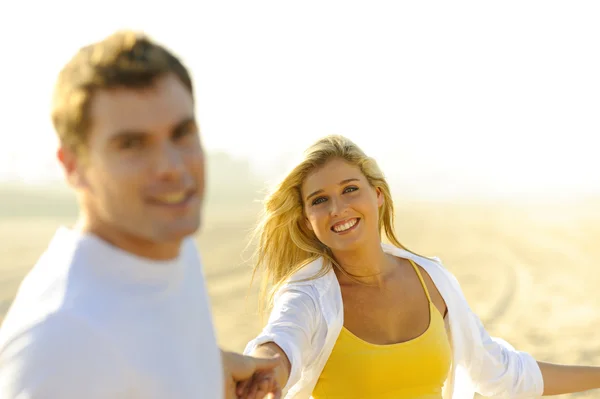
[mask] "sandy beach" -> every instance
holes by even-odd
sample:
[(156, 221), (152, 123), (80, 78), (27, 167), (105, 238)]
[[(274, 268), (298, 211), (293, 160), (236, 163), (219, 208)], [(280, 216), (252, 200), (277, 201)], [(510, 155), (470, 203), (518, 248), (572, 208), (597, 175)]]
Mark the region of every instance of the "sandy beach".
[[(600, 201), (548, 204), (528, 203), (437, 203), (397, 201), (397, 230), (404, 245), (424, 255), (440, 257), (447, 268), (456, 275), (474, 311), (479, 314), (490, 334), (502, 337), (519, 349), (532, 353), (537, 359), (554, 362), (600, 365), (600, 340), (597, 335), (600, 324), (600, 244)], [(244, 251), (249, 231), (256, 219), (257, 207), (240, 206), (207, 206), (203, 228), (197, 238), (205, 266), (219, 343), (225, 348), (240, 351), (263, 325), (257, 311), (257, 283), (250, 287), (250, 266), (244, 261), (250, 254)], [(72, 217), (29, 216), (5, 216), (0, 221), (0, 317), (5, 314), (22, 278), (43, 251), (57, 226), (72, 223)], [(564, 395), (557, 398), (592, 398), (600, 396), (589, 392), (575, 395)]]

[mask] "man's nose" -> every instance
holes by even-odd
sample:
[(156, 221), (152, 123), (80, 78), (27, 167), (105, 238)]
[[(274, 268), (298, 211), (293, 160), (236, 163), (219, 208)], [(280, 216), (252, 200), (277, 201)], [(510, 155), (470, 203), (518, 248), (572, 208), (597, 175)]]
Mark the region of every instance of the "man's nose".
[(184, 154), (176, 148), (170, 143), (160, 145), (157, 156), (156, 165), (156, 172), (158, 176), (165, 178), (178, 178), (184, 171)]

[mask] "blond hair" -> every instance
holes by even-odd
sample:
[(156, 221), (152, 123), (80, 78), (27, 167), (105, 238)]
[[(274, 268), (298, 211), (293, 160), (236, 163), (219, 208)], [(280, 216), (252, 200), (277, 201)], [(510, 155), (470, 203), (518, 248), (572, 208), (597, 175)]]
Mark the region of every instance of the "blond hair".
[(174, 54), (142, 33), (126, 30), (114, 33), (99, 41), (81, 48), (66, 64), (59, 73), (54, 90), (51, 115), (53, 124), (62, 145), (79, 154), (85, 153), (89, 128), (92, 122), (90, 116), (90, 104), (95, 92), (102, 89), (124, 88), (137, 89), (151, 87), (159, 77), (173, 72), (194, 97), (191, 77), (187, 69)]
[(371, 186), (380, 190), (384, 198), (384, 202), (379, 212), (379, 231), (395, 246), (407, 250), (397, 239), (394, 229), (394, 210), (391, 192), (383, 173), (374, 159), (368, 156), (351, 140), (341, 135), (331, 135), (318, 140), (305, 151), (303, 159), (275, 188), (265, 199), (261, 217), (254, 231), (257, 246), (255, 251), (254, 268), (252, 277), (253, 281), (258, 271), (263, 271), (259, 306), (262, 310), (272, 304), (273, 295), (292, 275), (308, 264), (322, 257), (324, 259), (323, 268), (318, 273), (308, 279), (314, 279), (324, 275), (333, 267), (343, 270), (335, 260), (330, 250), (321, 243), (316, 236), (306, 225), (301, 190), (301, 186), (308, 175), (334, 158), (341, 159), (359, 168)]

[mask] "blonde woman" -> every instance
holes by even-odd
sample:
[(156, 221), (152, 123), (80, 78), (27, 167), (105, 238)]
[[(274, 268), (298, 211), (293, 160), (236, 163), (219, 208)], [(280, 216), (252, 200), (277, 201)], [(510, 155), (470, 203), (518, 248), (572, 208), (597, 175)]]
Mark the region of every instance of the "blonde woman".
[[(388, 185), (375, 161), (367, 156), (351, 141), (341, 136), (329, 136), (318, 141), (307, 150), (304, 160), (287, 175), (265, 202), (265, 212), (257, 230), (259, 240), (255, 270), (264, 272), (264, 282), (272, 287), (269, 303), (272, 308), (268, 323), (259, 336), (248, 344), (245, 353), (268, 357), (279, 355), (282, 363), (276, 368), (276, 378), (287, 399), (317, 398), (472, 399), (475, 392), (498, 398), (529, 398), (600, 388), (600, 368), (556, 365), (536, 361), (531, 355), (516, 350), (504, 341), (489, 336), (476, 315), (472, 313), (457, 281), (437, 258), (426, 258), (404, 248), (395, 236), (393, 205)], [(239, 386), (238, 396), (250, 398), (264, 394), (254, 384), (254, 388)], [(382, 243), (382, 232), (390, 243)]]

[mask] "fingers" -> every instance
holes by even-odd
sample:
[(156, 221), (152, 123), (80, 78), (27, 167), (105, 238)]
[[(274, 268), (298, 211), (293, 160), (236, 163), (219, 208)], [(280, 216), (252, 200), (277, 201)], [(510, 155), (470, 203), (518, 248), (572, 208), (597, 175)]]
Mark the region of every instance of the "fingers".
[(263, 398), (272, 391), (273, 380), (272, 376), (268, 375), (264, 376), (257, 376), (257, 384), (256, 382), (257, 390), (255, 397), (257, 399), (261, 399)]
[(250, 378), (242, 382), (238, 383), (238, 388), (236, 391), (238, 398), (245, 399), (249, 399), (254, 390), (255, 380), (254, 376), (251, 376)]
[(247, 398), (248, 399), (255, 399), (259, 396), (257, 396), (258, 392), (258, 383), (255, 381), (253, 381), (249, 390), (249, 392)]
[(260, 399), (264, 398), (281, 399), (281, 391), (274, 377), (271, 373), (266, 374), (262, 373), (256, 373), (252, 378), (244, 382), (243, 386), (239, 384), (243, 389), (236, 391), (238, 397), (246, 399)]
[(252, 380), (253, 379), (248, 379), (243, 381), (242, 381), (237, 384), (236, 391), (237, 397), (239, 397), (243, 398), (247, 397), (247, 393)]
[(282, 397), (282, 393), (278, 386), (276, 386), (276, 389), (272, 392), (267, 395), (267, 399), (281, 399)]
[(282, 399), (283, 397), (283, 395), (281, 387), (280, 387), (278, 382), (274, 379), (274, 383), (272, 392), (270, 396), (271, 396), (271, 399)]

